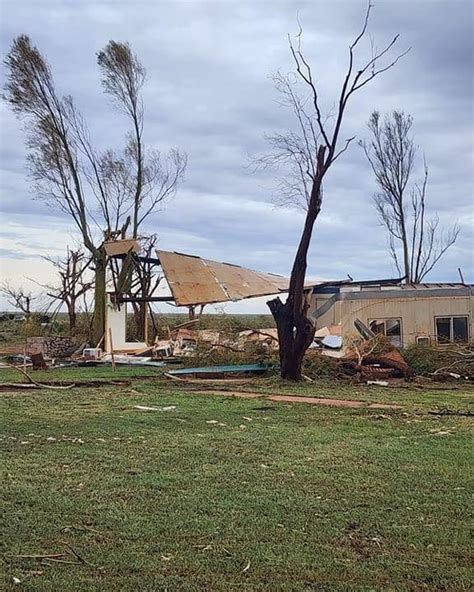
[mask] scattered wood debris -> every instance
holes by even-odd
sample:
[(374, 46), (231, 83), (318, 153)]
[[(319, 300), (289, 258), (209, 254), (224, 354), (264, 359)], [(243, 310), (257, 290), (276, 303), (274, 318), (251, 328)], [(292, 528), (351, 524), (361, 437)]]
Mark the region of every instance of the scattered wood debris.
[(159, 407), (155, 407), (139, 405), (135, 405), (134, 408), (143, 411), (172, 411), (177, 409), (177, 407), (173, 405), (169, 406)]
[(22, 554), (9, 556), (13, 559), (22, 560), (34, 560), (46, 565), (54, 563), (77, 565), (84, 565), (95, 568), (96, 566), (88, 561), (73, 548), (69, 543), (62, 541), (61, 544), (65, 547), (65, 551), (57, 553), (33, 554)]

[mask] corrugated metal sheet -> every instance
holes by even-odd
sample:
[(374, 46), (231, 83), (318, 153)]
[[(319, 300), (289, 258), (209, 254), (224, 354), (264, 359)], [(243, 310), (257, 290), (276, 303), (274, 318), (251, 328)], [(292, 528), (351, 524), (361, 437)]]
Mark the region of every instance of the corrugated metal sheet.
[(245, 298), (270, 295), (286, 291), (288, 287), (288, 279), (278, 275), (258, 272), (232, 264), (218, 262), (180, 253), (158, 250), (157, 255), (176, 304), (185, 306), (232, 301), (237, 301)]
[(245, 365), (236, 365), (216, 366), (206, 367), (186, 368), (176, 369), (166, 373), (172, 376), (183, 376), (194, 375), (207, 376), (205, 375), (213, 376), (222, 374), (237, 373), (264, 373), (269, 368), (265, 365), (259, 364), (247, 364)]

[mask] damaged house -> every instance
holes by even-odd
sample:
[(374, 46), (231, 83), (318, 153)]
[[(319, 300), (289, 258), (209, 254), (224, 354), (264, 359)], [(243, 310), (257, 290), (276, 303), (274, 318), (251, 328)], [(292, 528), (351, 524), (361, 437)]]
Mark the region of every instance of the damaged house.
[[(343, 350), (346, 340), (358, 332), (368, 337), (377, 334), (384, 334), (396, 348), (418, 343), (471, 342), (473, 334), (473, 285), (461, 283), (440, 283), (404, 284), (401, 278), (368, 281), (356, 281), (350, 280), (312, 283), (308, 282), (304, 288), (310, 304), (308, 315), (316, 325), (315, 346), (330, 350)], [(289, 279), (275, 274), (257, 272), (237, 265), (209, 260), (194, 255), (158, 250), (154, 259), (138, 256), (138, 246), (136, 241), (123, 240), (105, 244), (110, 259), (130, 257), (139, 265), (144, 262), (159, 266), (169, 289), (168, 295), (154, 296), (121, 292), (116, 281), (115, 291), (108, 295), (105, 339), (106, 350), (133, 351), (146, 349), (147, 343), (127, 342), (126, 334), (127, 302), (171, 302), (175, 305), (191, 308), (208, 304), (235, 301), (260, 296), (269, 296), (285, 293), (288, 288)], [(183, 326), (180, 333), (173, 338), (180, 341), (180, 349), (185, 350), (187, 341), (195, 346), (197, 341), (220, 342), (220, 337), (196, 331), (194, 327)], [(264, 341), (271, 350), (278, 347), (277, 329), (242, 332), (238, 340)]]
[(453, 342), (468, 343), (473, 337), (473, 298), (474, 286), (460, 283), (443, 283), (403, 284), (400, 279), (390, 280), (325, 282), (313, 287), (311, 295), (310, 317), (315, 321), (317, 330), (327, 327), (340, 326), (343, 339), (356, 332), (356, 324), (375, 334), (385, 334), (397, 348), (417, 343), (444, 343)]

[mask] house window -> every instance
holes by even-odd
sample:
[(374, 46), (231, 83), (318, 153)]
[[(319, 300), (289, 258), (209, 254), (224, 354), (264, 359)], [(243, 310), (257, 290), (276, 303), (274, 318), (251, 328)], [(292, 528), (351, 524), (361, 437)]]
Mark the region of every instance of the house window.
[(375, 319), (369, 321), (369, 325), (371, 330), (376, 334), (382, 334), (386, 336), (395, 347), (402, 347), (401, 319)]
[(417, 336), (416, 339), (417, 344), (428, 345), (430, 344), (430, 337), (428, 336)]
[(436, 338), (439, 343), (458, 342), (468, 342), (468, 316), (460, 316), (458, 317), (439, 317), (435, 318), (436, 332)]

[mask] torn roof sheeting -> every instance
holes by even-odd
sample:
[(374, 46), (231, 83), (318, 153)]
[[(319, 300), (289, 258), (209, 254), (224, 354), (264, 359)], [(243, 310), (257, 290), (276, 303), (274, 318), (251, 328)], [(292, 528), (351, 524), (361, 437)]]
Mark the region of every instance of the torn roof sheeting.
[(189, 305), (206, 304), (240, 300), (246, 298), (276, 294), (288, 290), (288, 279), (280, 275), (258, 272), (232, 264), (218, 262), (201, 258), (197, 256), (158, 250), (157, 255), (175, 301), (177, 305)]

